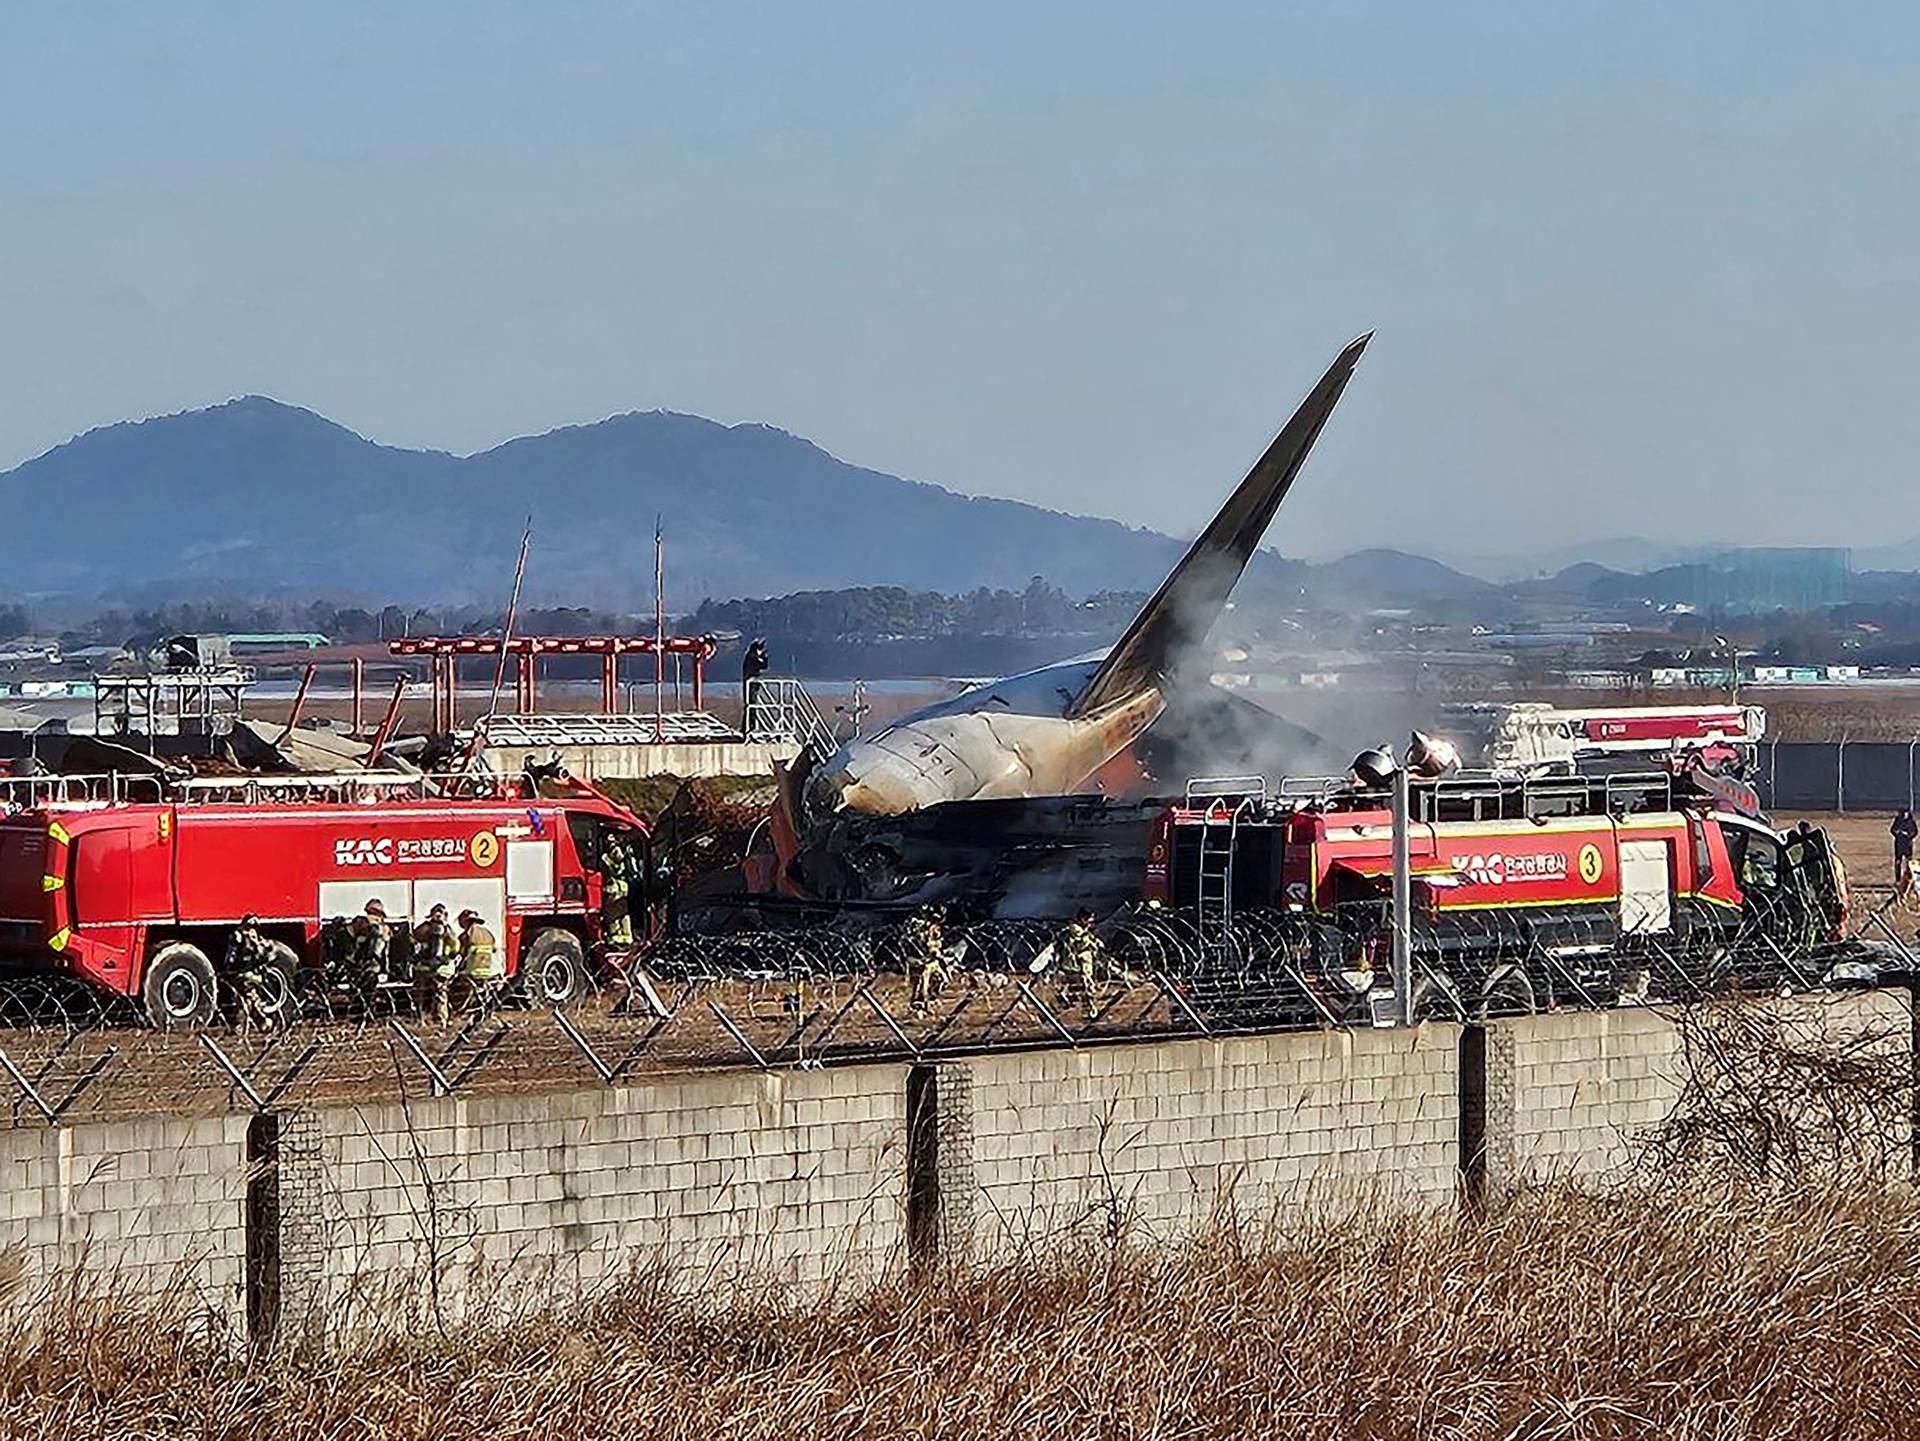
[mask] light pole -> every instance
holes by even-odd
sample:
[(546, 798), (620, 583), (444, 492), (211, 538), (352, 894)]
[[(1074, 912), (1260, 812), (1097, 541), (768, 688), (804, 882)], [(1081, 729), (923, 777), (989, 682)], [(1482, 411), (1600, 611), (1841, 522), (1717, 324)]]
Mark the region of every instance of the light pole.
[(1392, 798), (1391, 885), (1391, 960), (1399, 1024), (1406, 1027), (1414, 1023), (1414, 1008), (1412, 992), (1410, 850), (1410, 792), (1406, 761), (1404, 754), (1393, 773)]

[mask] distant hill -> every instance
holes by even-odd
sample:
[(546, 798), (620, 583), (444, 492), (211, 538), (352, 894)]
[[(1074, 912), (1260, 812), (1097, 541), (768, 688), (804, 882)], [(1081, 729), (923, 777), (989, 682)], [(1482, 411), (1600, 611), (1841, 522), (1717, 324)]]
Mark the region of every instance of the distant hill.
[(1075, 593), (1155, 585), (1184, 547), (1168, 536), (1004, 500), (974, 498), (848, 464), (800, 438), (762, 425), (729, 425), (667, 412), (634, 413), (512, 441), (471, 457), (382, 446), (308, 411), (254, 395), (214, 407), (91, 431), (0, 475), (0, 498), (15, 536), (32, 535), (33, 545), (11, 547), (4, 582), (12, 592), (180, 594), (215, 585), (313, 591), (405, 602), (498, 599), (526, 516), (534, 515), (535, 545), (528, 581), (529, 598), (635, 607), (651, 594), (651, 540), (657, 515), (668, 535), (669, 595), (677, 602), (855, 584), (892, 584), (951, 591), (983, 585), (1018, 588), (1038, 574)]
[(1553, 577), (1578, 564), (1590, 563), (1621, 572), (1645, 572), (1694, 560), (1727, 547), (1723, 546), (1658, 542), (1636, 536), (1606, 538), (1571, 546), (1555, 546), (1534, 553), (1493, 555), (1439, 552), (1439, 558), (1465, 574), (1498, 583), (1505, 583)]
[[(651, 600), (651, 540), (657, 516), (668, 538), (668, 598), (677, 609), (716, 599), (871, 585), (955, 593), (986, 587), (1020, 590), (1036, 575), (1077, 596), (1156, 587), (1185, 545), (1159, 533), (1006, 500), (977, 498), (850, 464), (800, 437), (760, 424), (727, 425), (673, 412), (632, 413), (514, 440), (472, 456), (382, 446), (314, 413), (257, 395), (213, 407), (92, 430), (0, 475), (0, 502), (17, 538), (0, 573), (0, 595), (112, 596), (119, 605), (264, 594), (417, 604), (499, 603), (525, 517), (534, 516), (535, 537), (528, 601), (644, 610)], [(1319, 566), (1263, 552), (1250, 569), (1242, 595), (1341, 610), (1421, 606), (1441, 615), (1492, 613), (1506, 596), (1579, 597), (1618, 578), (1591, 563), (1528, 582), (1498, 585), (1421, 555), (1366, 549)], [(1205, 523), (1233, 476), (1191, 485), (1194, 529)], [(1648, 558), (1660, 549), (1638, 539), (1599, 543), (1608, 556)]]
[(1909, 571), (1920, 570), (1920, 535), (1884, 545), (1852, 548), (1852, 560), (1855, 571)]
[(1314, 566), (1303, 581), (1310, 600), (1316, 604), (1334, 608), (1363, 605), (1397, 607), (1490, 600), (1498, 594), (1497, 587), (1428, 558), (1388, 549), (1361, 550), (1338, 560)]

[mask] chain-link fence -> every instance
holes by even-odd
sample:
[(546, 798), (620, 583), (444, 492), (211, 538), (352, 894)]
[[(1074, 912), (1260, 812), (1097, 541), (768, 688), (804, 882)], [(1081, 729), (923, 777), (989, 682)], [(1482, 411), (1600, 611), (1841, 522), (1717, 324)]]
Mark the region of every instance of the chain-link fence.
[[(1243, 910), (1222, 926), (1159, 907), (1137, 906), (1100, 924), (1091, 944), (1076, 942), (1054, 921), (951, 923), (933, 937), (895, 919), (858, 918), (665, 940), (585, 1003), (564, 1013), (519, 1002), (455, 1015), (445, 1028), (410, 1012), (403, 994), (346, 1014), (312, 1013), (269, 1031), (238, 1024), (163, 1032), (79, 986), (36, 980), (0, 988), (0, 1091), (17, 1126), (139, 1115), (191, 1116), (302, 1104), (384, 1103), (405, 1095), (492, 1093), (581, 1084), (620, 1084), (651, 1072), (720, 1066), (787, 1067), (882, 1059), (918, 1060), (1008, 1047), (1067, 1046), (1260, 1030), (1392, 1024), (1401, 1011), (1391, 980), (1389, 919), (1379, 905), (1329, 914)], [(1794, 931), (1801, 913), (1749, 904), (1734, 926), (1674, 923), (1659, 934), (1622, 934), (1614, 917), (1538, 919), (1496, 910), (1420, 920), (1412, 932), (1412, 1012), (1416, 1019), (1470, 1020), (1564, 1008), (1683, 1002), (1730, 991), (1785, 992), (1905, 982), (1915, 963), (1889, 916), (1871, 917), (1878, 943), (1826, 941)]]
[(1920, 738), (1906, 742), (1767, 742), (1758, 746), (1754, 782), (1763, 803), (1769, 810), (1796, 811), (1878, 812), (1914, 807), (1920, 788)]

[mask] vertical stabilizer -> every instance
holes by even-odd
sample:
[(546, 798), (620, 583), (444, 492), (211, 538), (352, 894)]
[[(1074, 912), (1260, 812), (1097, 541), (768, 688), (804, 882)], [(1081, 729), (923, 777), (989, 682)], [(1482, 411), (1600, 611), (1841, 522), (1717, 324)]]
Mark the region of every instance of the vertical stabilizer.
[(1333, 409), (1372, 335), (1369, 331), (1342, 351), (1285, 426), (1130, 626), (1073, 704), (1070, 714), (1082, 716), (1098, 713), (1165, 679), (1179, 652), (1201, 639), (1216, 620)]

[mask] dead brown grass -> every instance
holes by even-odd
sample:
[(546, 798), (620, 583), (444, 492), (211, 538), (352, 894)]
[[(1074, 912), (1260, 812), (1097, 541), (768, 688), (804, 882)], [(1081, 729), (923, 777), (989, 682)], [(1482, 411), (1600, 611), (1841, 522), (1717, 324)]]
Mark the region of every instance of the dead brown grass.
[(50, 1303), (0, 1341), (0, 1435), (46, 1437), (364, 1438), (835, 1437), (1874, 1437), (1911, 1434), (1920, 1336), (1920, 1206), (1905, 1187), (1779, 1197), (1639, 1194), (1601, 1197), (1550, 1187), (1524, 1195), (1470, 1227), (1438, 1215), (1356, 1217), (1291, 1232), (1224, 1227), (1189, 1247), (1128, 1244), (880, 1288), (813, 1307), (760, 1300), (687, 1299), (646, 1278), (567, 1317), (549, 1313), (450, 1340), (342, 1350), (322, 1361), (249, 1366), (187, 1340), (186, 1315), (143, 1316), (71, 1298)]

